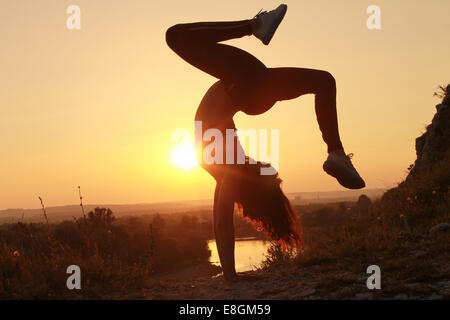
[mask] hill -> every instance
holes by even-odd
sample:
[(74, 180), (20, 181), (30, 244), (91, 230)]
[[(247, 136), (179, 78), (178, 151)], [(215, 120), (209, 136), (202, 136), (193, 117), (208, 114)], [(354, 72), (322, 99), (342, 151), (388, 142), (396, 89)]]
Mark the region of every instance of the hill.
[[(93, 211), (96, 207), (106, 207), (111, 209), (117, 217), (126, 216), (139, 216), (158, 213), (162, 214), (180, 212), (192, 212), (196, 210), (209, 210), (212, 206), (212, 199), (205, 199), (201, 200), (196, 200), (156, 203), (126, 204), (84, 204), (85, 212)], [(302, 192), (288, 193), (287, 197), (296, 205), (312, 203), (322, 203), (344, 201), (356, 201), (360, 195), (364, 194), (373, 199), (379, 198), (383, 194), (383, 190), (377, 189), (366, 189), (364, 190), (352, 190), (320, 192)], [(15, 208), (13, 209), (0, 210), (0, 223), (25, 222), (45, 222), (41, 208), (31, 209)], [(65, 220), (71, 220), (75, 217), (78, 218), (82, 216), (82, 212), (79, 205), (67, 205), (65, 206), (56, 206), (46, 207), (46, 211), (50, 222), (55, 223)]]
[[(436, 107), (437, 112), (423, 135), (416, 140), (417, 158), (406, 179), (396, 187), (389, 190), (364, 213), (350, 211), (345, 219), (341, 219), (338, 225), (304, 225), (305, 249), (301, 252), (283, 251), (276, 245), (272, 246), (261, 270), (248, 273), (257, 281), (226, 284), (221, 278), (171, 279), (156, 282), (152, 287), (139, 293), (141, 298), (186, 299), (450, 299), (450, 189), (450, 84), (443, 93), (443, 102)], [(381, 271), (381, 290), (369, 290), (365, 284), (369, 276), (366, 271), (369, 265), (378, 265)], [(320, 215), (334, 214), (322, 210)]]
[[(226, 283), (221, 276), (211, 276), (219, 271), (208, 263), (210, 252), (207, 244), (213, 224), (193, 215), (159, 215), (115, 218), (109, 208), (98, 208), (84, 218), (54, 224), (38, 223), (14, 223), (0, 225), (0, 298), (16, 298), (83, 299), (87, 298), (200, 299), (450, 299), (450, 199), (449, 195), (450, 169), (450, 85), (435, 116), (423, 135), (416, 140), (417, 158), (406, 179), (374, 201), (360, 196), (357, 202), (316, 203), (296, 206), (303, 220), (304, 247), (303, 251), (283, 250), (277, 243), (271, 246), (264, 262), (259, 270), (246, 273), (243, 281), (231, 284)], [(77, 291), (66, 290), (66, 266), (77, 264), (83, 271), (83, 290)], [(368, 267), (374, 265), (380, 268), (381, 289), (369, 290), (366, 284)], [(57, 212), (81, 214), (79, 206), (58, 207), (48, 211), (53, 219)], [(144, 205), (110, 207), (115, 210), (142, 213), (149, 208)], [(150, 209), (173, 210), (174, 204), (158, 204)], [(236, 218), (236, 234), (243, 230), (243, 222), (239, 228)], [(203, 214), (210, 216), (210, 211), (204, 210)], [(174, 210), (182, 210), (187, 203)], [(37, 209), (33, 215), (42, 215)]]

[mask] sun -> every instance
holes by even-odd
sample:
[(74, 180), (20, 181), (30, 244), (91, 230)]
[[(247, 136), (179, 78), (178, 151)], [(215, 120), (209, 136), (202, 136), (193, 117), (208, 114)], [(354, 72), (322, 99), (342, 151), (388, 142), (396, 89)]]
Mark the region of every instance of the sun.
[(172, 162), (177, 166), (185, 170), (189, 170), (198, 165), (197, 161), (194, 146), (191, 144), (186, 142), (184, 143), (175, 145), (172, 149), (171, 156)]

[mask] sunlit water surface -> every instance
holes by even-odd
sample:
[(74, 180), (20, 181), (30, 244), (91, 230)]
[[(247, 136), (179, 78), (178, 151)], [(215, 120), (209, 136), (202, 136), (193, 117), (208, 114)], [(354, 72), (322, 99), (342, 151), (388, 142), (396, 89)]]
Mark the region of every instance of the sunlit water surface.
[[(252, 270), (259, 266), (264, 259), (264, 257), (271, 242), (259, 240), (252, 238), (237, 238), (235, 242), (235, 256), (236, 272), (242, 272)], [(208, 243), (209, 248), (211, 251), (211, 256), (209, 261), (213, 264), (220, 266), (220, 262), (218, 254), (215, 240), (209, 240)]]

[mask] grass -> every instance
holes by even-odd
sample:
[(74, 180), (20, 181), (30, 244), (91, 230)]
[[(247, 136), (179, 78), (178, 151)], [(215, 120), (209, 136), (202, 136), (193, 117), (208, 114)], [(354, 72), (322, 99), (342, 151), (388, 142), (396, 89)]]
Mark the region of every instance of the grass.
[[(40, 198), (45, 223), (29, 223), (5, 224), (0, 226), (0, 299), (107, 298), (124, 294), (128, 297), (140, 297), (143, 290), (159, 282), (153, 275), (208, 262), (210, 253), (207, 246), (207, 239), (213, 238), (210, 212), (178, 218), (156, 215), (144, 217), (127, 217), (116, 219), (108, 208), (97, 208), (85, 216), (80, 187), (79, 189), (80, 204), (83, 214), (81, 218), (54, 224), (50, 224), (42, 199)], [(360, 278), (366, 276), (366, 268), (373, 264), (379, 265), (382, 271), (382, 289), (376, 292), (376, 297), (392, 297), (407, 290), (410, 295), (422, 297), (435, 293), (435, 283), (450, 281), (450, 233), (432, 235), (428, 230), (436, 224), (449, 222), (450, 194), (450, 151), (446, 152), (441, 160), (415, 174), (384, 194), (382, 198), (372, 203), (366, 197), (362, 197), (355, 203), (343, 203), (303, 206), (297, 208), (302, 217), (305, 247), (302, 252), (284, 251), (276, 244), (272, 245), (263, 264), (264, 271), (288, 265), (290, 269), (314, 267), (320, 277), (317, 292), (336, 292), (335, 298), (345, 298), (367, 290)], [(82, 290), (68, 290), (65, 285), (67, 277), (66, 270), (69, 265), (79, 265), (82, 272)], [(253, 236), (261, 238), (261, 234), (252, 229), (242, 218), (236, 217), (235, 223), (236, 237)], [(446, 102), (449, 98), (449, 86), (440, 95)], [(450, 298), (448, 290), (444, 298)]]
[[(323, 274), (320, 287), (329, 292), (359, 282), (354, 277), (344, 281), (341, 276), (347, 272), (364, 276), (367, 267), (373, 264), (380, 265), (383, 277), (383, 289), (376, 294), (380, 297), (388, 297), (400, 292), (410, 283), (421, 283), (425, 284), (416, 290), (431, 293), (434, 289), (425, 285), (440, 280), (450, 279), (450, 233), (431, 235), (429, 229), (439, 223), (449, 222), (450, 199), (449, 195), (450, 169), (450, 152), (443, 161), (435, 163), (431, 168), (424, 169), (421, 173), (407, 179), (396, 187), (386, 192), (381, 199), (372, 204), (367, 212), (362, 214), (357, 203), (325, 205), (308, 213), (303, 206), (298, 208), (304, 221), (305, 250), (293, 256), (291, 252), (282, 253), (280, 248), (273, 244), (263, 265), (266, 268), (276, 268), (281, 264), (294, 264), (299, 268), (306, 268), (310, 266), (320, 266)], [(340, 220), (335, 217), (343, 216)]]
[[(97, 208), (84, 218), (53, 224), (5, 224), (0, 227), (0, 299), (101, 298), (106, 298), (114, 293), (132, 292), (137, 293), (150, 283), (153, 275), (163, 272), (182, 268), (201, 263), (207, 263), (210, 254), (205, 237), (186, 232), (180, 232), (176, 224), (170, 229), (165, 226), (165, 221), (161, 216), (157, 215), (143, 219), (136, 218), (116, 219), (108, 208)], [(68, 290), (66, 286), (67, 277), (66, 270), (69, 265), (77, 265), (81, 268), (82, 290)]]
[[(0, 299), (107, 299), (112, 297), (141, 298), (145, 296), (145, 291), (154, 286), (158, 286), (162, 276), (184, 272), (190, 274), (198, 267), (204, 272), (217, 271), (217, 267), (209, 265), (210, 252), (206, 241), (214, 237), (211, 211), (206, 210), (159, 215), (124, 216), (117, 219), (109, 208), (97, 208), (85, 215), (82, 200), (81, 191), (79, 188), (80, 205), (84, 215), (71, 221), (50, 223), (56, 217), (44, 215), (45, 205), (40, 223), (12, 223), (0, 225)], [(241, 217), (235, 216), (236, 237), (250, 237), (265, 238), (263, 234), (257, 231)], [(78, 265), (81, 270), (82, 290), (67, 290), (66, 281), (69, 276), (66, 272), (68, 265)]]

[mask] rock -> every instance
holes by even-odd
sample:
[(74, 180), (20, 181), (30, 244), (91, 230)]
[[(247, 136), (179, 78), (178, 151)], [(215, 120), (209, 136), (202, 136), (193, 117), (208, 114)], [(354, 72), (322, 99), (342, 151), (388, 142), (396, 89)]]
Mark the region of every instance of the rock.
[(410, 284), (406, 284), (406, 287), (410, 289), (416, 289), (421, 287), (421, 284), (419, 283), (408, 283)]
[(302, 298), (306, 297), (315, 293), (317, 291), (313, 288), (307, 288), (300, 292), (297, 296), (298, 298)]
[(439, 300), (443, 298), (442, 296), (436, 293), (433, 293), (432, 295), (427, 298), (430, 300)]
[(423, 135), (416, 139), (416, 152), (417, 158), (407, 178), (414, 175), (423, 170), (430, 168), (436, 162), (445, 159), (447, 150), (448, 150), (450, 143), (450, 105), (444, 103), (436, 106), (437, 111), (432, 120), (431, 124), (427, 126), (426, 131)]
[(352, 293), (353, 289), (351, 287), (347, 287), (342, 289), (338, 292), (342, 295), (348, 296), (348, 295)]
[(431, 235), (436, 235), (440, 233), (444, 233), (450, 231), (450, 224), (448, 223), (440, 223), (430, 229), (429, 231)]
[(406, 300), (408, 299), (408, 295), (407, 295), (403, 293), (401, 294), (396, 295), (393, 299), (396, 300)]
[(410, 251), (410, 255), (411, 254), (417, 257), (421, 257), (427, 254), (425, 253), (427, 252), (420, 250), (412, 250), (414, 251)]
[(434, 262), (433, 261), (432, 266), (437, 267), (438, 267), (442, 264), (439, 262)]
[(434, 283), (436, 284), (438, 288), (446, 290), (449, 290), (450, 288), (450, 281), (448, 280), (443, 280), (445, 281), (441, 281)]
[(360, 300), (369, 300), (373, 298), (373, 294), (371, 293), (359, 293), (355, 295), (355, 299)]
[(450, 83), (445, 89), (445, 95), (443, 99), (442, 104), (449, 105), (450, 105)]

